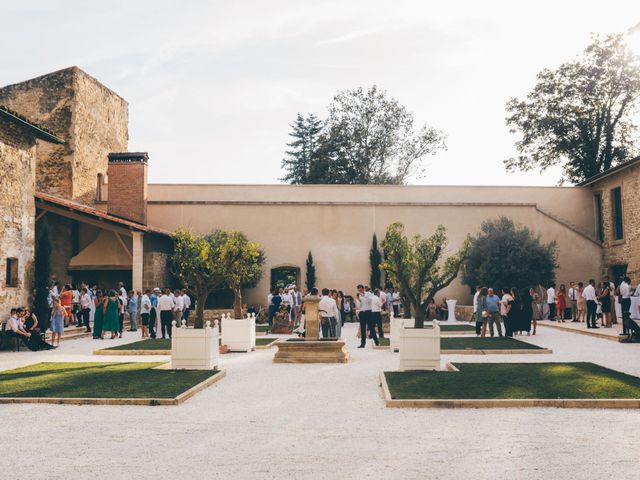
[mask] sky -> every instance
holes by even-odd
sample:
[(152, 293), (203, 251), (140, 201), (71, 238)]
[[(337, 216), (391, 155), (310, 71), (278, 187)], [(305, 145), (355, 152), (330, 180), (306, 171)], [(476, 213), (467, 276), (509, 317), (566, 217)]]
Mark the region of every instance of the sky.
[(336, 91), (378, 85), (414, 113), (418, 125), (426, 123), (446, 132), (448, 150), (426, 159), (426, 176), (410, 179), (411, 184), (557, 185), (561, 173), (558, 167), (545, 172), (511, 173), (504, 170), (503, 160), (515, 154), (514, 140), (505, 123), (505, 104), (510, 97), (523, 97), (534, 86), (536, 73), (574, 58), (588, 43), (591, 32), (603, 35), (626, 31), (640, 22), (640, 1), (458, 1), (292, 0), (180, 1), (144, 0), (110, 1), (0, 0), (0, 23), (2, 27), (0, 85), (11, 84), (76, 64), (129, 101), (129, 151), (149, 151), (149, 181), (153, 183), (278, 183), (284, 172), (280, 168), (292, 122), (298, 112), (326, 116), (326, 108)]

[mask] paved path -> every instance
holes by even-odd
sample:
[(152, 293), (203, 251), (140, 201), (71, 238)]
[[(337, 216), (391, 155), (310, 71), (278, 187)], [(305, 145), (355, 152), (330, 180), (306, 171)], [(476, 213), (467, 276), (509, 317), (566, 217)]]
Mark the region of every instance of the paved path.
[[(627, 410), (511, 409), (472, 410), (384, 409), (378, 385), (379, 370), (397, 368), (398, 356), (385, 350), (356, 350), (355, 325), (345, 327), (352, 359), (348, 365), (284, 365), (271, 363), (274, 349), (223, 356), (228, 377), (178, 407), (73, 406), (69, 405), (0, 405), (0, 443), (9, 442), (21, 451), (42, 447), (41, 457), (24, 456), (20, 466), (14, 457), (0, 454), (0, 472), (12, 472), (25, 479), (210, 479), (215, 478), (262, 479), (491, 479), (637, 479), (638, 462), (627, 453), (637, 450), (640, 433), (640, 412)], [(553, 355), (520, 355), (446, 356), (446, 360), (466, 362), (545, 361), (591, 361), (640, 376), (640, 345), (617, 343), (547, 328), (524, 340), (555, 350)], [(0, 370), (45, 360), (52, 361), (144, 361), (150, 357), (90, 357), (99, 344), (120, 344), (121, 340), (102, 342), (84, 339), (66, 342), (54, 352), (0, 352)]]

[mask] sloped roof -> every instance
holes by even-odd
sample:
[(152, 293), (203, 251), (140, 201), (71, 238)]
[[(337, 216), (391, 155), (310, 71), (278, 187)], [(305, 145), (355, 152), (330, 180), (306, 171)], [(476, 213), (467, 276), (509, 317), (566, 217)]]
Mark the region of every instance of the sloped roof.
[(38, 192), (35, 193), (36, 204), (39, 201), (56, 206), (71, 210), (77, 213), (109, 222), (128, 229), (147, 233), (151, 233), (168, 236), (172, 236), (172, 233), (163, 229), (142, 224), (111, 215), (91, 207), (58, 197)]
[(598, 181), (632, 166), (640, 163), (640, 156), (638, 156), (618, 165), (598, 174), (591, 177), (576, 185), (578, 186), (588, 186)]
[(27, 118), (3, 105), (0, 105), (0, 118), (3, 118), (13, 123), (25, 128), (35, 137), (56, 144), (65, 144), (64, 140), (60, 139), (51, 131), (27, 119)]

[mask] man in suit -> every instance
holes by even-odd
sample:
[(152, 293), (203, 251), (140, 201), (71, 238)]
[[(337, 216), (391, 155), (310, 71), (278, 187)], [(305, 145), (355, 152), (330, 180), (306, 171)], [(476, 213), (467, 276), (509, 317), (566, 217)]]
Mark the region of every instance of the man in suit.
[(374, 295), (369, 288), (359, 284), (357, 288), (360, 295), (360, 309), (359, 316), (361, 336), (361, 340), (359, 348), (364, 348), (366, 344), (367, 328), (368, 328), (372, 339), (376, 345), (379, 345), (378, 337), (375, 331), (374, 320), (372, 317), (372, 304)]

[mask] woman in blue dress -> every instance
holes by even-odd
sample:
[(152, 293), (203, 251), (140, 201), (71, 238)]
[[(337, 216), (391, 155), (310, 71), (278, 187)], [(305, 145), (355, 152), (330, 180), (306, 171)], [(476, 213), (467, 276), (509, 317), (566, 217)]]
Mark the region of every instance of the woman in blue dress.
[[(52, 332), (52, 339), (51, 344), (55, 346), (59, 346), (60, 340), (61, 335), (64, 330), (64, 319), (66, 315), (65, 309), (61, 305), (59, 297), (53, 300), (53, 306), (51, 312), (51, 319), (50, 328)], [(56, 338), (57, 340), (57, 345), (56, 344)]]

